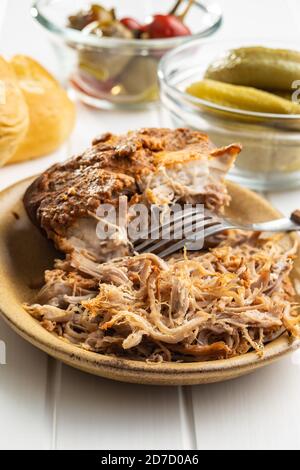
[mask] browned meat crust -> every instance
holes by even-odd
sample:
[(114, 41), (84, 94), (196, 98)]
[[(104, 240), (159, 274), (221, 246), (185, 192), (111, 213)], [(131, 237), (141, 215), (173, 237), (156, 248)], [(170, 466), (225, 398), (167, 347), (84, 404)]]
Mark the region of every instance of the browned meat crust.
[[(89, 217), (89, 213), (94, 213), (101, 203), (115, 203), (120, 195), (126, 195), (129, 200), (142, 192), (139, 184), (147, 175), (153, 173), (160, 162), (158, 156), (168, 152), (176, 152), (183, 150), (192, 153), (192, 158), (203, 156), (208, 157), (214, 148), (207, 135), (186, 129), (171, 130), (167, 129), (144, 129), (119, 136), (106, 134), (93, 141), (93, 146), (80, 155), (62, 163), (56, 164), (42, 174), (29, 188), (24, 197), (25, 206), (32, 221), (46, 231), (47, 235), (57, 242), (57, 236), (65, 236), (68, 229), (80, 218)], [(232, 146), (232, 152), (236, 155), (240, 150), (240, 146)], [(221, 155), (226, 153), (227, 149), (220, 149)], [(60, 248), (64, 251), (62, 243)], [(216, 194), (223, 191), (215, 191)], [(223, 198), (219, 204), (224, 202)], [(214, 202), (214, 193), (212, 198)]]

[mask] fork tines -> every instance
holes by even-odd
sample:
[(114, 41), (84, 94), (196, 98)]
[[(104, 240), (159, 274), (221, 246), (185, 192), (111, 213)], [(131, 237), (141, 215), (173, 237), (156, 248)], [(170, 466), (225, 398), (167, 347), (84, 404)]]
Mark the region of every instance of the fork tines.
[[(218, 223), (218, 219), (211, 211), (201, 208), (192, 206), (188, 208), (174, 213), (174, 215), (167, 220), (159, 221), (152, 225), (149, 230), (140, 234), (139, 239), (133, 242), (134, 250), (140, 254), (148, 252), (155, 253), (162, 257), (166, 256), (179, 250), (187, 244), (203, 240), (203, 234), (206, 228)], [(174, 243), (175, 239), (178, 241)]]

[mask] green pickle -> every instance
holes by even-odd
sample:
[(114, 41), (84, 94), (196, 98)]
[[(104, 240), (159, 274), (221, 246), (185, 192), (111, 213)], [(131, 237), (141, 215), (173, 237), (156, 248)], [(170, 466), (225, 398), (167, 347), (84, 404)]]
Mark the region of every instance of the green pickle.
[(207, 70), (204, 78), (232, 84), (233, 85), (247, 86), (273, 92), (273, 90), (284, 91), (292, 91), (294, 82), (300, 79), (300, 52), (290, 50), (261, 47), (245, 47), (229, 51), (222, 57), (209, 66)]
[(205, 79), (189, 86), (186, 91), (193, 96), (225, 107), (256, 112), (276, 114), (298, 114), (300, 111), (300, 106), (277, 95), (253, 88), (249, 87), (233, 85), (213, 80)]
[[(262, 47), (246, 47), (229, 51), (221, 58), (217, 60), (209, 66), (203, 79), (189, 86), (186, 91), (193, 96), (226, 108), (231, 110), (215, 109), (199, 105), (202, 109), (211, 128), (210, 135), (215, 144), (219, 146), (225, 145), (230, 141), (240, 141), (243, 146), (243, 150), (236, 163), (236, 168), (243, 173), (255, 175), (268, 175), (272, 173), (291, 173), (300, 170), (300, 151), (295, 144), (295, 139), (300, 129), (300, 105), (292, 100), (295, 89), (294, 82), (300, 80), (300, 52), (281, 49), (273, 49)], [(299, 119), (288, 119), (278, 117), (270, 119), (273, 114), (280, 115), (299, 115)], [(234, 109), (255, 112), (242, 114), (232, 113)], [(263, 116), (254, 113), (265, 113)]]

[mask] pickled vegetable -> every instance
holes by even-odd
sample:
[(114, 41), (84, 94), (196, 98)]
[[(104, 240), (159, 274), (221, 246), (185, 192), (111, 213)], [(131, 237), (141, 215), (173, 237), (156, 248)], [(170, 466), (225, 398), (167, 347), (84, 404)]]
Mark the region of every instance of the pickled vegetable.
[(137, 38), (144, 32), (143, 29), (143, 25), (136, 20), (136, 19), (130, 17), (126, 17), (120, 20), (120, 22), (127, 28), (134, 33), (135, 37), (137, 37)]
[[(150, 56), (140, 56), (120, 55), (117, 51), (114, 55), (113, 51), (104, 49), (100, 51), (85, 51), (80, 54), (79, 70), (80, 82), (87, 81), (88, 88), (95, 88), (95, 94), (111, 93), (116, 101), (119, 98), (123, 99), (125, 95), (133, 97), (138, 101), (152, 101), (158, 98), (157, 73), (157, 67), (158, 59)], [(79, 80), (77, 76), (76, 82)]]
[(79, 53), (79, 69), (84, 71), (88, 73), (93, 77), (101, 81), (106, 81), (109, 79), (117, 77), (121, 73), (131, 60), (132, 56), (123, 54), (122, 56), (116, 48), (116, 50), (101, 48), (103, 49), (97, 48), (99, 49), (86, 49), (82, 52)]
[(190, 29), (185, 25), (181, 19), (174, 15), (155, 15), (152, 22), (144, 28), (145, 32), (150, 39), (169, 38), (183, 36), (187, 36), (192, 34)]
[(290, 50), (266, 48), (267, 47), (246, 47), (229, 51), (226, 55), (221, 58), (210, 65), (205, 74), (205, 78), (236, 85), (247, 86), (269, 91), (277, 90), (280, 91), (291, 91), (293, 82), (300, 79), (300, 52)]
[(100, 5), (94, 4), (86, 11), (81, 11), (76, 14), (69, 17), (69, 26), (74, 29), (82, 30), (90, 24), (94, 22), (102, 23), (107, 24), (116, 20), (115, 12), (114, 9), (108, 10)]
[[(157, 79), (157, 60), (149, 56), (138, 56), (133, 59), (123, 71), (119, 78), (120, 83), (123, 85), (124, 93), (128, 94), (132, 96), (137, 96), (141, 100), (146, 99), (153, 100), (158, 98)], [(139, 77), (138, 80), (133, 80), (132, 76)]]
[(256, 112), (280, 114), (300, 114), (300, 106), (292, 102), (271, 93), (249, 87), (239, 86), (233, 85), (212, 80), (207, 79), (195, 83), (188, 87), (186, 91), (191, 95), (204, 100), (209, 101), (222, 106), (242, 110), (246, 110)]
[(194, 4), (196, 0), (177, 0), (171, 11), (166, 14), (157, 13), (144, 24), (130, 16), (119, 17), (118, 12), (113, 9), (95, 4), (90, 5), (87, 9), (69, 17), (68, 27), (81, 31), (83, 35), (124, 39), (124, 47), (107, 47), (107, 40), (105, 47), (101, 47), (101, 40), (98, 47), (74, 47), (78, 54), (78, 68), (72, 77), (72, 83), (76, 88), (90, 96), (102, 99), (108, 98), (114, 102), (144, 102), (157, 100), (159, 95), (157, 75), (157, 65), (166, 49), (149, 51), (147, 47), (145, 50), (133, 47), (125, 40), (145, 40), (164, 38), (169, 38), (190, 35), (192, 31), (183, 23)]
[(185, 0), (178, 0), (172, 10), (167, 14), (155, 14), (150, 22), (146, 24), (142, 24), (134, 18), (130, 17), (125, 17), (119, 20), (114, 9), (109, 9), (97, 4), (92, 4), (89, 9), (80, 11), (76, 14), (69, 17), (68, 26), (74, 29), (82, 31), (87, 34), (94, 34), (99, 36), (114, 37), (128, 39), (132, 38), (141, 39), (155, 39), (168, 38), (191, 35), (191, 30), (184, 24), (184, 20), (194, 4), (196, 0), (189, 0), (183, 11), (179, 13), (180, 8)]

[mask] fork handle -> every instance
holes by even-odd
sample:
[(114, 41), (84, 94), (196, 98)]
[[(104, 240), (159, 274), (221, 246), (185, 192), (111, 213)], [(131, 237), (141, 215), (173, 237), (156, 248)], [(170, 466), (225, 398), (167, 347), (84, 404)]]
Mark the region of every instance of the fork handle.
[(283, 232), (300, 231), (300, 225), (287, 218), (282, 219), (272, 220), (272, 221), (261, 223), (257, 223), (249, 225), (230, 226), (228, 229), (234, 228), (238, 228), (242, 230), (256, 231), (260, 231), (279, 232)]

